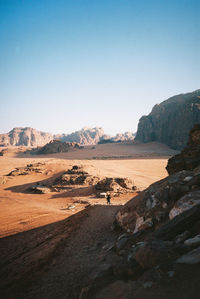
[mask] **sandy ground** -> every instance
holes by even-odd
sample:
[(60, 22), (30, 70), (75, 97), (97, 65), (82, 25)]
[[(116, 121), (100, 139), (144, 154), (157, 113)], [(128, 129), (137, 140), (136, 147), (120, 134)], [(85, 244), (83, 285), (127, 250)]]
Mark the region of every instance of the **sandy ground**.
[[(117, 144), (97, 145), (95, 149), (88, 147), (82, 150), (77, 150), (73, 152), (42, 156), (34, 156), (23, 153), (24, 149), (9, 148), (8, 153), (4, 156), (0, 157), (0, 175), (6, 175), (12, 170), (17, 167), (24, 166), (29, 163), (42, 162), (46, 163), (45, 168), (46, 170), (44, 174), (38, 174), (14, 177), (6, 177), (7, 183), (0, 185), (0, 197), (1, 207), (0, 216), (1, 220), (0, 225), (0, 237), (2, 237), (27, 230), (63, 219), (74, 213), (77, 213), (80, 209), (85, 208), (81, 205), (77, 205), (75, 210), (69, 212), (64, 209), (68, 203), (74, 202), (76, 198), (69, 198), (61, 194), (45, 194), (41, 195), (35, 194), (26, 194), (27, 187), (33, 183), (44, 180), (48, 178), (55, 177), (75, 164), (82, 166), (91, 174), (103, 177), (127, 177), (133, 180), (136, 186), (141, 190), (147, 187), (152, 183), (166, 176), (167, 174), (165, 167), (167, 163), (167, 157), (162, 158), (161, 154), (165, 153), (172, 154), (173, 151), (169, 150), (165, 145), (154, 143), (146, 145)], [(104, 159), (86, 159), (91, 157), (91, 152)], [(111, 152), (116, 154), (116, 159), (106, 159), (103, 157), (110, 156)], [(99, 200), (92, 198), (87, 199), (91, 203), (102, 203)], [(132, 158), (124, 159), (120, 159), (123, 155), (127, 156), (132, 152)], [(122, 204), (131, 198), (129, 195), (118, 203)], [(143, 158), (138, 158), (140, 153)], [(155, 153), (158, 155), (156, 158)], [(145, 158), (143, 157), (145, 152)]]
[[(3, 288), (8, 290), (11, 285), (16, 292), (16, 284), (20, 294), (23, 288), (22, 283), (25, 277), (29, 277), (31, 271), (31, 276), (41, 268), (43, 264), (52, 262), (52, 256), (61, 256), (56, 262), (56, 268), (52, 266), (46, 270), (48, 273), (44, 280), (39, 279), (41, 284), (37, 281), (34, 288), (29, 287), (25, 295), (13, 296), (12, 292), (7, 297), (12, 298), (76, 298), (77, 294), (72, 285), (77, 284), (79, 289), (85, 280), (85, 275), (91, 271), (101, 259), (98, 248), (104, 238), (107, 242), (114, 237), (109, 230), (113, 220), (114, 215), (122, 205), (136, 195), (134, 192), (120, 197), (112, 198), (112, 206), (107, 206), (104, 199), (100, 199), (90, 196), (78, 196), (68, 197), (63, 193), (52, 192), (48, 194), (31, 194), (26, 192), (27, 188), (33, 184), (59, 175), (74, 165), (82, 165), (89, 173), (103, 177), (127, 177), (133, 180), (136, 186), (141, 190), (157, 180), (164, 178), (167, 174), (165, 168), (168, 158), (175, 152), (162, 145), (154, 143), (147, 145), (129, 145), (119, 144), (99, 145), (94, 149), (90, 147), (72, 152), (45, 156), (33, 156), (23, 153), (23, 149), (10, 148), (5, 156), (0, 157), (0, 176), (4, 176), (17, 167), (24, 166), (29, 163), (45, 162), (45, 172), (42, 173), (12, 177), (6, 177), (6, 183), (0, 185), (0, 239), (0, 253), (2, 257), (0, 267), (0, 281)], [(52, 281), (56, 279), (54, 273), (58, 274), (57, 285), (60, 291), (57, 295), (56, 290), (52, 293), (54, 297), (50, 297)], [(95, 239), (94, 246), (94, 255), (91, 260), (91, 253), (87, 253), (87, 246), (91, 247)], [(63, 275), (69, 276), (68, 283), (64, 283)], [(76, 205), (71, 211), (66, 208), (71, 204)], [(61, 255), (58, 248), (65, 248)], [(62, 292), (68, 292), (68, 297), (64, 296)], [(71, 262), (70, 269), (66, 266)], [(39, 296), (42, 290), (43, 296)], [(94, 159), (91, 157), (99, 157)]]

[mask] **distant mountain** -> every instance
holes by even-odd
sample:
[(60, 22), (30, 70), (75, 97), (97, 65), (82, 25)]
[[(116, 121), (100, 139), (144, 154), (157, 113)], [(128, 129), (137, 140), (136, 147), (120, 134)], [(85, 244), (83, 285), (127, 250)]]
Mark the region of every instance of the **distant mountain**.
[(135, 140), (137, 140), (145, 143), (148, 142), (156, 141), (167, 144), (169, 146), (174, 149), (183, 149), (187, 143), (188, 137), (189, 132), (196, 123), (200, 123), (200, 90), (196, 90), (196, 91), (189, 93), (177, 95), (172, 97), (158, 105), (154, 106), (151, 112), (148, 116), (144, 116), (140, 119), (136, 136)]
[(123, 133), (119, 133), (112, 137), (113, 136), (107, 135), (103, 135), (100, 139), (98, 143), (100, 144), (109, 143), (124, 142), (129, 141), (133, 141), (135, 137), (135, 133), (131, 132), (127, 132)]
[(9, 133), (0, 134), (0, 146), (30, 146), (37, 147), (43, 146), (53, 140), (59, 140), (63, 142), (72, 143), (77, 143), (81, 145), (94, 145), (100, 143), (98, 141), (111, 139), (111, 142), (128, 141), (133, 140), (134, 134), (130, 132), (127, 132), (123, 134), (118, 134), (112, 138), (110, 135), (106, 135), (101, 127), (90, 128), (86, 127), (78, 131), (74, 132), (70, 134), (55, 134), (55, 135), (48, 133), (42, 132), (32, 128), (27, 127), (23, 128), (19, 127), (21, 128), (16, 128), (12, 129)]
[(98, 127), (92, 128), (84, 127), (84, 128), (78, 131), (74, 132), (70, 134), (54, 135), (54, 139), (58, 139), (65, 142), (74, 142), (78, 143), (82, 145), (94, 145), (98, 143), (100, 139), (104, 134), (104, 130), (102, 128)]
[(4, 134), (0, 134), (0, 146), (22, 146), (20, 145), (27, 146), (42, 146), (44, 145), (53, 139), (53, 135), (48, 133), (42, 132), (32, 128), (28, 127), (23, 128), (19, 127), (15, 128), (14, 128), (8, 133)]

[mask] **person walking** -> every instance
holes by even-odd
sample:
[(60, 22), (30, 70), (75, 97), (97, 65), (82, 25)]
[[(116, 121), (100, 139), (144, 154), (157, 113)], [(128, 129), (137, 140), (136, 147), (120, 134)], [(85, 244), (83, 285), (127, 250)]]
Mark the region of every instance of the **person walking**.
[(111, 201), (110, 203), (111, 197), (112, 196), (108, 193), (106, 197), (107, 201), (107, 205), (108, 203), (110, 206)]

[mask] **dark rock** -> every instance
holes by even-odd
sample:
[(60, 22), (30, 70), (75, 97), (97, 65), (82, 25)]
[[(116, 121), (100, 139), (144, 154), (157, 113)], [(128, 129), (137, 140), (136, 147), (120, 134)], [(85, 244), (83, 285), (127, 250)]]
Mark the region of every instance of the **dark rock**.
[(176, 263), (191, 264), (195, 264), (200, 263), (200, 247), (197, 248), (182, 256), (176, 260)]
[[(186, 148), (182, 150), (181, 154), (176, 155), (169, 159), (168, 164), (166, 168), (169, 174), (172, 174), (181, 170), (194, 170), (199, 164), (200, 166), (200, 124), (196, 124), (190, 132), (189, 135), (189, 140)], [(195, 184), (195, 180), (194, 182), (191, 184)]]
[(154, 232), (154, 236), (158, 238), (161, 238), (165, 240), (171, 239), (175, 237), (177, 235), (183, 232), (188, 229), (191, 225), (197, 221), (198, 221), (200, 213), (200, 204), (199, 204), (177, 216), (162, 226), (156, 231)]

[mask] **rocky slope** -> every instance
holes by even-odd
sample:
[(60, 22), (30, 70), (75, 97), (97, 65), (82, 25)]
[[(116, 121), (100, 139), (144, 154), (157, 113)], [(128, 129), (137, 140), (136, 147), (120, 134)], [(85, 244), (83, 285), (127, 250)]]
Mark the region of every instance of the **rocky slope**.
[(140, 120), (138, 126), (137, 134), (135, 139), (142, 142), (147, 142), (158, 141), (166, 144), (172, 148), (177, 149), (183, 149), (186, 144), (188, 140), (188, 134), (191, 129), (196, 123), (200, 123), (200, 89), (190, 93), (177, 95), (172, 97), (158, 105), (154, 106), (151, 112), (148, 116), (143, 116)]
[(119, 133), (114, 136), (107, 135), (103, 135), (100, 139), (98, 143), (100, 144), (109, 143), (122, 142), (126, 142), (133, 141), (135, 137), (135, 133), (131, 132), (126, 132), (124, 133)]
[(31, 152), (30, 150), (31, 154), (41, 155), (48, 154), (52, 154), (56, 153), (67, 152), (74, 149), (79, 149), (83, 148), (77, 143), (73, 142), (63, 142), (59, 140), (53, 140), (51, 141), (42, 147), (34, 149)]
[(51, 134), (39, 131), (35, 129), (28, 127), (23, 128), (19, 127), (20, 128), (14, 128), (8, 133), (4, 134), (0, 134), (0, 146), (22, 146), (20, 145), (29, 146), (42, 146), (44, 145), (53, 139), (53, 137)]
[[(178, 172), (175, 172), (164, 179), (153, 184), (130, 201), (122, 208), (118, 211), (115, 217), (115, 228), (118, 229), (118, 236), (115, 242), (105, 244), (104, 247), (106, 252), (102, 258), (103, 262), (96, 271), (96, 276), (91, 280), (90, 284), (84, 287), (79, 298), (93, 298), (98, 299), (111, 298), (123, 298), (128, 299), (135, 298), (139, 299), (146, 298), (185, 298), (187, 299), (199, 297), (200, 288), (198, 279), (195, 278), (200, 275), (200, 222), (199, 218), (200, 208), (200, 161), (188, 170), (180, 167)], [(196, 126), (191, 132), (187, 149), (187, 154), (190, 152), (189, 160), (196, 155), (193, 149), (194, 143), (200, 146), (200, 126)]]
[[(191, 270), (195, 272), (195, 276), (200, 274), (200, 223), (199, 219), (200, 207), (200, 160), (194, 164), (190, 164), (189, 170), (185, 170), (185, 164), (179, 164), (178, 171), (173, 170), (173, 174), (160, 181), (153, 184), (130, 201), (116, 214), (115, 221), (115, 226), (125, 231), (119, 234), (117, 241), (110, 247), (116, 255), (116, 263), (104, 265), (98, 277), (90, 286), (87, 290), (83, 290), (88, 299), (92, 293), (95, 298), (114, 298), (112, 295), (113, 291), (123, 294), (122, 298), (135, 298), (160, 298), (161, 293), (163, 298), (194, 298), (198, 295), (200, 290), (198, 281), (191, 277)], [(196, 157), (196, 151), (193, 149), (200, 146), (200, 126), (196, 126), (191, 130), (187, 149), (185, 150), (187, 157), (180, 155), (180, 159), (183, 157), (189, 161)]]
[(200, 165), (200, 124), (198, 124), (194, 126), (194, 128), (190, 131), (190, 135), (187, 147), (179, 154), (176, 155), (169, 159), (168, 164), (166, 168), (169, 174), (172, 174), (177, 172), (183, 169), (186, 170), (191, 170)]

